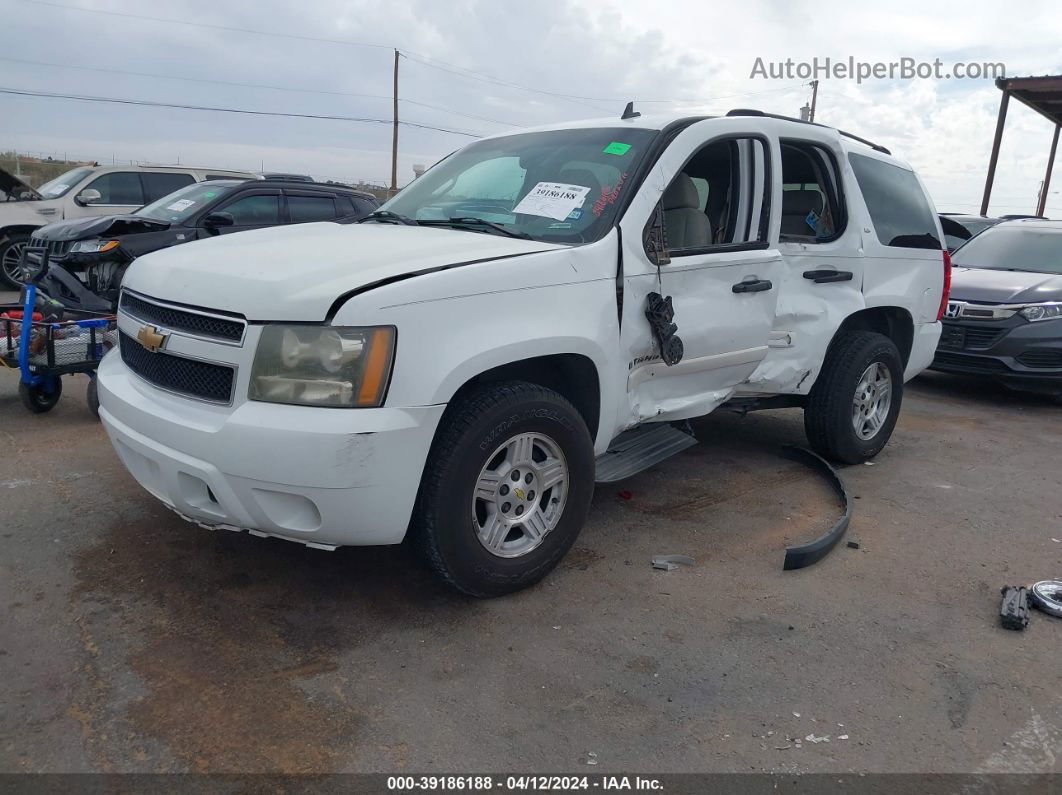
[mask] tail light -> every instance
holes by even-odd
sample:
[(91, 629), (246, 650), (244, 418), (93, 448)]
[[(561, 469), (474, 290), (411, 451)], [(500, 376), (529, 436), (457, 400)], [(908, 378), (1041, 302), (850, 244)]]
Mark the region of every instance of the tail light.
[(938, 323), (944, 317), (949, 300), (951, 288), (952, 276), (952, 265), (950, 253), (946, 250), (943, 251), (943, 284), (942, 295), (937, 318)]

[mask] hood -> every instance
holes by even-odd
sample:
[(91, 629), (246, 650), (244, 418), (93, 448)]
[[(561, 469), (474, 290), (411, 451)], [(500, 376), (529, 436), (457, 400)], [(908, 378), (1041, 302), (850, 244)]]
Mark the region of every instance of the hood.
[(161, 250), (136, 259), (124, 277), (122, 285), (146, 295), (175, 302), (238, 313), (250, 320), (323, 321), (336, 298), (359, 287), (408, 274), (459, 264), (564, 248), (568, 246), (467, 231), (371, 223), (347, 225), (324, 222), (236, 233)]
[(0, 201), (0, 227), (12, 225), (24, 225), (34, 227), (40, 226), (48, 223), (57, 216), (62, 217), (58, 202), (54, 200), (35, 200), (33, 201), (16, 201), (8, 202)]
[(171, 226), (167, 222), (136, 215), (125, 215), (85, 217), (51, 223), (35, 232), (33, 236), (52, 241), (70, 241), (81, 240), (104, 236), (117, 236), (164, 230)]
[(8, 196), (18, 200), (25, 200), (25, 198), (19, 198), (28, 193), (27, 199), (31, 200), (38, 200), (42, 198), (39, 193), (18, 177), (5, 170), (0, 167), (0, 191)]
[(1016, 271), (993, 270), (980, 268), (963, 268), (957, 265), (953, 271), (951, 297), (957, 300), (989, 303), (1010, 304), (1062, 301), (1062, 275)]

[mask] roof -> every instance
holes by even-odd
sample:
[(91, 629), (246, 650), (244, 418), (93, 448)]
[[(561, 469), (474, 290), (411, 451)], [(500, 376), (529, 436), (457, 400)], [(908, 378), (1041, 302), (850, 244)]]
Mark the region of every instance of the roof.
[(1016, 99), (1047, 118), (1057, 125), (1062, 125), (1062, 75), (1049, 75), (1051, 76), (998, 78), (995, 82), (996, 87), (1007, 92)]
[(993, 228), (1031, 228), (1054, 232), (1062, 232), (1062, 221), (1058, 220), (1053, 220), (1035, 219), (1032, 218), (1028, 219), (1017, 219), (1005, 221), (995, 225)]
[(81, 168), (92, 168), (110, 171), (121, 171), (153, 169), (206, 172), (220, 174), (227, 174), (235, 176), (254, 176), (253, 172), (233, 169), (205, 167), (192, 165), (159, 164), (142, 162), (134, 164), (85, 164), (74, 167)]
[(826, 125), (751, 109), (734, 109), (727, 113), (726, 117), (714, 116), (691, 116), (684, 114), (668, 114), (656, 113), (624, 118), (619, 116), (601, 117), (580, 120), (560, 122), (515, 130), (505, 131), (480, 140), (487, 140), (526, 133), (543, 132), (570, 129), (605, 128), (615, 128), (630, 127), (637, 129), (664, 130), (672, 125), (733, 117), (742, 117), (762, 119), (765, 123), (779, 125), (784, 129), (788, 127), (798, 129), (808, 126), (834, 131), (844, 139), (855, 140), (888, 159), (903, 163), (902, 159), (896, 157), (886, 148), (853, 134)]
[(376, 198), (370, 193), (358, 190), (350, 186), (337, 183), (307, 182), (300, 179), (266, 178), (254, 180), (243, 180), (250, 188), (272, 187), (302, 190), (309, 190), (318, 189), (327, 192), (350, 194), (367, 198)]

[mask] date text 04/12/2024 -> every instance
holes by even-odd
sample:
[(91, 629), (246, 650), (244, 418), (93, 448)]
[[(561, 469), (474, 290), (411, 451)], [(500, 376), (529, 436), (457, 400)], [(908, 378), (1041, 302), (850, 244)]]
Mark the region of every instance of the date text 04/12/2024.
[(584, 776), (514, 775), (504, 777), (487, 775), (449, 775), (445, 776), (392, 776), (387, 779), (388, 791), (432, 791), (436, 792), (475, 791), (556, 791), (589, 790), (618, 791), (626, 790), (653, 791), (661, 790), (663, 786), (659, 779), (649, 777), (616, 775)]

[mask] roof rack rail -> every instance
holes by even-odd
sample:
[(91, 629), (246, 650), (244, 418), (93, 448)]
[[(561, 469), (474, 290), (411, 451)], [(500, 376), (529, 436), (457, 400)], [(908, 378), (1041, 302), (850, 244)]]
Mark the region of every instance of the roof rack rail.
[[(825, 125), (779, 114), (775, 114), (762, 111), (755, 109), (739, 109), (728, 110), (727, 116), (752, 116), (772, 118), (806, 124), (833, 129)], [(892, 154), (890, 150), (883, 146), (851, 133), (838, 129), (837, 132), (841, 135), (864, 144), (875, 150), (888, 155)]]

